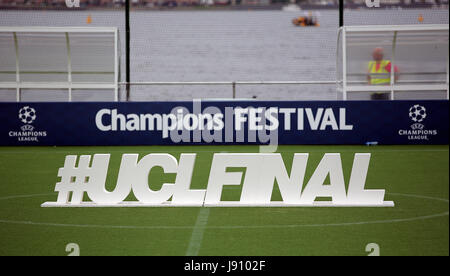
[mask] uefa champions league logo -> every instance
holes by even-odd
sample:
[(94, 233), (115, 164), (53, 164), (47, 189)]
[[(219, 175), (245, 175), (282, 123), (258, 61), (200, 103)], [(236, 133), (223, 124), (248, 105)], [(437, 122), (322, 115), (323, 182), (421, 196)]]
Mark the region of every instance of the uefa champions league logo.
[(36, 119), (36, 113), (35, 109), (28, 106), (25, 106), (19, 110), (19, 119), (25, 124), (29, 124), (33, 123)]
[(44, 131), (36, 130), (34, 125), (30, 125), (34, 123), (37, 118), (37, 114), (35, 109), (29, 106), (24, 106), (18, 110), (18, 120), (25, 125), (20, 126), (20, 130), (13, 130), (9, 131), (9, 137), (16, 139), (19, 142), (38, 142), (40, 137), (46, 137), (48, 132)]
[(426, 117), (427, 116), (426, 112), (426, 108), (417, 104), (416, 104), (409, 109), (409, 117), (410, 117), (412, 121), (419, 123), (423, 121)]
[(418, 129), (423, 129), (424, 127), (424, 125), (420, 123), (427, 117), (426, 108), (423, 106), (417, 104), (410, 107), (409, 112), (409, 118), (415, 123), (411, 125), (411, 127), (413, 130)]
[(427, 110), (423, 105), (415, 104), (409, 108), (409, 117), (413, 123), (410, 127), (410, 129), (400, 129), (398, 133), (401, 136), (406, 136), (408, 140), (428, 140), (433, 136), (437, 135), (437, 129), (426, 129), (424, 124), (422, 122), (428, 117)]

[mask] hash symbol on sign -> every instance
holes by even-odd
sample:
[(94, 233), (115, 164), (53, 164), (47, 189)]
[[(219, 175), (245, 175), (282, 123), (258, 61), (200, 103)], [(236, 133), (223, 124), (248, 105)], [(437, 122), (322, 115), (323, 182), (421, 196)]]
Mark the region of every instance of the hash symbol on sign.
[(65, 160), (64, 167), (59, 169), (58, 176), (61, 177), (61, 181), (56, 184), (55, 191), (59, 192), (57, 202), (60, 203), (68, 203), (77, 204), (81, 203), (85, 192), (88, 192), (90, 182), (95, 182), (95, 175), (98, 170), (103, 170), (104, 167), (101, 160), (97, 160), (95, 155), (92, 165), (90, 167), (91, 156), (87, 154), (79, 157), (78, 167), (76, 163), (77, 159), (77, 155), (68, 155)]

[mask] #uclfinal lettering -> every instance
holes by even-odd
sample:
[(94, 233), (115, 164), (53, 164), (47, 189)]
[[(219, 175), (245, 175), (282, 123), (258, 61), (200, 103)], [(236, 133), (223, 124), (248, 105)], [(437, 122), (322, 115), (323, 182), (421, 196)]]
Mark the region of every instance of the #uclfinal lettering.
[[(146, 204), (172, 206), (182, 205), (197, 206), (227, 206), (231, 203), (246, 205), (267, 206), (272, 204), (271, 197), (275, 183), (277, 182), (282, 199), (281, 203), (287, 205), (296, 205), (313, 206), (317, 197), (330, 197), (332, 206), (393, 206), (393, 202), (383, 202), (385, 190), (366, 190), (365, 186), (370, 160), (370, 153), (355, 153), (347, 190), (345, 183), (340, 153), (326, 153), (307, 182), (305, 184), (305, 174), (308, 163), (308, 153), (295, 153), (289, 174), (280, 153), (214, 153), (206, 189), (190, 189), (195, 162), (196, 154), (181, 154), (179, 160), (169, 154), (147, 154), (139, 160), (139, 154), (123, 154), (116, 187), (113, 191), (107, 191), (105, 187), (110, 157), (110, 154), (96, 154), (91, 162), (91, 156), (81, 156), (77, 166), (77, 156), (67, 156), (63, 168), (59, 169), (60, 182), (56, 184), (55, 191), (59, 192), (57, 201), (54, 206), (80, 205), (85, 191), (94, 204), (103, 205), (128, 204), (124, 201), (132, 190), (139, 203)], [(149, 173), (153, 167), (161, 167), (166, 174), (177, 174), (174, 183), (164, 183), (158, 192), (149, 188)], [(239, 202), (220, 201), (224, 185), (241, 185), (242, 182), (242, 192)], [(245, 175), (241, 172), (230, 172), (226, 169), (232, 167), (246, 168)], [(330, 184), (324, 183), (329, 175)]]

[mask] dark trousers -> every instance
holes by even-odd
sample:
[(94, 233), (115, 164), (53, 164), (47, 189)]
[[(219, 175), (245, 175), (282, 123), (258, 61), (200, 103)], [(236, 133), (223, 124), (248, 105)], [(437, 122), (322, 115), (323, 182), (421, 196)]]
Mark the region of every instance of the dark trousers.
[(389, 100), (390, 98), (390, 93), (375, 93), (371, 94), (371, 100)]

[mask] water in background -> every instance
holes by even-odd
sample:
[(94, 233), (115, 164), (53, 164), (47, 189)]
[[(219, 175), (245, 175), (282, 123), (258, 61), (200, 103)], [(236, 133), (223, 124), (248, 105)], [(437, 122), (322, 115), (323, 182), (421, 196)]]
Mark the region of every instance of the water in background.
[[(333, 10), (317, 12), (321, 27), (300, 28), (293, 26), (291, 22), (296, 13), (277, 11), (138, 11), (131, 13), (131, 81), (263, 81), (336, 80), (336, 47), (338, 20), (338, 12)], [(79, 11), (75, 12), (53, 11), (0, 11), (0, 26), (115, 26), (119, 28), (121, 39), (121, 53), (122, 80), (124, 80), (124, 13), (120, 11)], [(404, 24), (416, 24), (419, 13), (423, 15), (425, 24), (435, 23), (448, 24), (448, 10), (346, 10), (345, 25)], [(256, 98), (262, 100), (331, 100), (336, 99), (335, 85), (307, 85), (303, 86), (283, 85), (259, 86), (237, 86), (237, 98)], [(230, 86), (151, 86), (147, 87), (132, 87), (131, 99), (136, 101), (149, 100), (190, 100), (194, 98), (230, 98), (232, 91)], [(44, 92), (24, 94), (24, 100), (66, 100), (66, 95)], [(80, 100), (100, 100), (103, 95), (85, 93)], [(92, 15), (92, 24), (86, 25), (86, 19), (88, 15)], [(0, 101), (5, 100), (6, 95), (0, 94)], [(123, 90), (120, 97), (124, 99)]]

